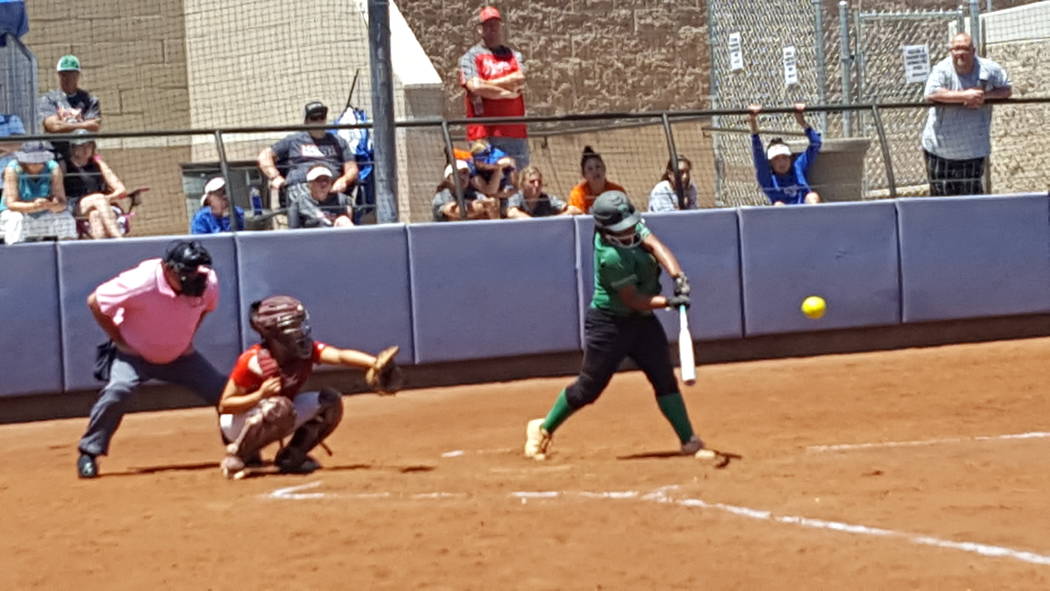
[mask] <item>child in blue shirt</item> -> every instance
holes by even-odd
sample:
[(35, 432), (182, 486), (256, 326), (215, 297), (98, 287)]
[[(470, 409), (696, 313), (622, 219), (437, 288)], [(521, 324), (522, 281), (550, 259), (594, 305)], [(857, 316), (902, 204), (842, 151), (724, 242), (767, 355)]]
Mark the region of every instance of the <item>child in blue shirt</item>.
[(822, 143), (820, 134), (807, 124), (804, 117), (805, 105), (799, 103), (794, 105), (796, 122), (802, 127), (809, 141), (809, 145), (803, 153), (793, 160), (790, 148), (781, 138), (774, 138), (765, 149), (760, 138), (757, 119), (762, 109), (761, 105), (749, 105), (749, 122), (752, 134), (752, 152), (758, 184), (774, 206), (821, 203), (820, 195), (811, 188), (806, 176), (819, 151)]

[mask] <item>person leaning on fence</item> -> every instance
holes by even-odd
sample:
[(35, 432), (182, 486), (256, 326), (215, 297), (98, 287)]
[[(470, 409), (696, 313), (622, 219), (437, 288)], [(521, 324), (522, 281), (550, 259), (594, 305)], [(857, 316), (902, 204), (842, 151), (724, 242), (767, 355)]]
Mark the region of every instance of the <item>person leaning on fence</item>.
[(950, 55), (934, 66), (926, 82), (925, 97), (931, 104), (922, 136), (922, 141), (931, 196), (976, 195), (984, 193), (982, 182), (986, 159), (991, 151), (990, 131), (991, 123), (991, 107), (984, 102), (988, 99), (1006, 99), (1012, 95), (1011, 83), (1005, 70), (994, 61), (976, 56), (972, 38), (967, 34), (961, 33), (952, 38)]
[(324, 164), (317, 164), (309, 169), (306, 176), (308, 192), (305, 197), (296, 196), (289, 203), (289, 226), (307, 228), (350, 227), (354, 225), (352, 219), (353, 209), (347, 194), (333, 191), (333, 172)]
[[(310, 191), (307, 185), (306, 174), (314, 165), (323, 164), (333, 171), (343, 171), (331, 188), (331, 192), (347, 193), (357, 181), (358, 171), (354, 153), (344, 139), (323, 129), (310, 130), (291, 133), (271, 146), (263, 149), (258, 158), (258, 166), (269, 181), (271, 189), (278, 190), (287, 185), (286, 194), (288, 204), (295, 200), (302, 201), (309, 198)], [(310, 125), (324, 124), (329, 110), (322, 102), (313, 101), (304, 106), (304, 123)], [(288, 167), (287, 177), (283, 176), (278, 167), (278, 162)]]
[[(52, 90), (40, 97), (37, 106), (37, 115), (46, 133), (61, 134), (70, 134), (81, 128), (92, 133), (99, 133), (101, 126), (101, 110), (99, 98), (80, 88), (81, 63), (74, 55), (65, 55), (58, 61), (56, 69), (59, 80), (59, 89)], [(58, 141), (53, 143), (60, 159), (68, 158), (70, 146), (66, 141)]]
[[(220, 176), (212, 177), (206, 184), (201, 199), (201, 206), (192, 219), (190, 229), (191, 234), (211, 234), (232, 231), (236, 222), (236, 229), (241, 230), (245, 229), (245, 214), (243, 209), (237, 206), (232, 207), (226, 190), (226, 184), (224, 178)], [(231, 208), (234, 214), (231, 218)]]
[(78, 445), (77, 473), (80, 478), (94, 478), (98, 476), (97, 456), (107, 454), (111, 440), (120, 424), (131, 397), (142, 383), (153, 379), (184, 386), (213, 407), (219, 401), (226, 379), (212, 364), (193, 347), (193, 339), (205, 316), (217, 308), (219, 297), (219, 285), (209, 252), (197, 241), (176, 241), (167, 248), (163, 258), (148, 259), (98, 286), (87, 300), (88, 308), (110, 341), (97, 348), (95, 378), (107, 382), (90, 412), (89, 424)]
[(48, 238), (69, 239), (76, 238), (75, 220), (70, 212), (64, 190), (62, 170), (45, 142), (26, 142), (15, 155), (15, 160), (8, 163), (3, 172), (4, 195), (0, 207), (0, 223), (6, 244), (14, 244), (32, 238)]
[(466, 207), (466, 219), (474, 220), (483, 219), (499, 219), (499, 204), (498, 200), (486, 197), (475, 189), (471, 182), (471, 169), (469, 163), (463, 160), (457, 160), (455, 174), (452, 165), (446, 166), (443, 181), (437, 186), (435, 195), (432, 201), (432, 211), (434, 221), (454, 221), (462, 219), (456, 193), (457, 184), (462, 194), (464, 203)]
[[(87, 219), (91, 238), (122, 238), (124, 234), (113, 208), (118, 201), (126, 196), (126, 187), (96, 151), (96, 144), (93, 139), (79, 138), (71, 141), (70, 155), (63, 164), (64, 184), (66, 196), (77, 216)], [(84, 129), (79, 129), (73, 134), (84, 135), (90, 133)]]
[(756, 177), (760, 187), (774, 206), (821, 203), (820, 195), (811, 188), (806, 176), (821, 148), (822, 143), (820, 134), (807, 124), (804, 114), (806, 105), (799, 103), (794, 105), (794, 117), (810, 142), (803, 154), (794, 159), (788, 145), (781, 138), (774, 138), (764, 149), (759, 134), (758, 117), (762, 110), (761, 105), (749, 105), (749, 123), (751, 131), (752, 152), (756, 173)]
[(597, 196), (607, 191), (626, 191), (621, 185), (609, 181), (606, 177), (606, 166), (600, 154), (594, 151), (590, 145), (584, 147), (580, 163), (583, 180), (571, 190), (569, 197), (569, 205), (584, 213), (589, 213), (592, 205)]
[[(458, 71), (459, 83), (464, 89), (465, 105), (467, 118), (488, 117), (520, 117), (525, 115), (525, 105), (523, 95), (525, 80), (525, 67), (522, 54), (505, 46), (501, 13), (493, 6), (483, 6), (479, 14), (478, 34), (482, 40), (470, 49), (460, 58)], [(467, 141), (487, 139), (492, 145), (501, 149), (512, 157), (520, 168), (529, 165), (529, 152), (526, 124), (477, 125), (467, 125)]]
[(675, 174), (672, 160), (668, 160), (663, 176), (651, 191), (648, 209), (651, 212), (661, 212), (694, 209), (698, 209), (698, 194), (696, 186), (692, 181), (691, 174), (692, 165), (690, 159), (680, 155), (677, 160), (679, 177), (681, 181), (682, 193), (684, 200), (681, 204), (678, 192), (679, 185)]
[(524, 219), (534, 217), (543, 217), (566, 214), (577, 214), (581, 213), (577, 208), (570, 206), (563, 200), (558, 197), (549, 195), (544, 191), (543, 176), (541, 171), (535, 166), (528, 166), (521, 173), (521, 189), (509, 198), (508, 205), (507, 217), (514, 219)]

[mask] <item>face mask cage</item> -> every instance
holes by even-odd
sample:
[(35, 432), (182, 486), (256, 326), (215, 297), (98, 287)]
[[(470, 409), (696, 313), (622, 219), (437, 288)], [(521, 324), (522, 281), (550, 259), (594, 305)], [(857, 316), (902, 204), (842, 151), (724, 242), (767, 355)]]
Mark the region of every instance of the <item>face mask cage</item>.
[(641, 244), (642, 239), (638, 232), (632, 231), (630, 235), (619, 235), (603, 232), (605, 240), (612, 245), (624, 248), (633, 248), (637, 247)]

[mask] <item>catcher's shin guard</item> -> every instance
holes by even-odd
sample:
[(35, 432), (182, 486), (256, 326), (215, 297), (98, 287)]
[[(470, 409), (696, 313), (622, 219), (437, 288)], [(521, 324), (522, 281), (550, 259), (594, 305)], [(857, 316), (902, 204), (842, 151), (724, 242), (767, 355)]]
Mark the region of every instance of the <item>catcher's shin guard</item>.
[(282, 396), (264, 398), (259, 404), (259, 412), (255, 413), (247, 419), (243, 428), (237, 438), (227, 446), (227, 452), (245, 461), (254, 458), (262, 448), (289, 435), (294, 428), (296, 417), (295, 409), (291, 400)]
[(275, 463), (282, 471), (298, 471), (303, 464), (308, 460), (307, 454), (326, 439), (334, 431), (341, 421), (343, 416), (343, 407), (341, 394), (333, 389), (325, 388), (320, 391), (318, 398), (320, 407), (316, 415), (297, 429), (288, 445), (281, 450), (275, 459)]

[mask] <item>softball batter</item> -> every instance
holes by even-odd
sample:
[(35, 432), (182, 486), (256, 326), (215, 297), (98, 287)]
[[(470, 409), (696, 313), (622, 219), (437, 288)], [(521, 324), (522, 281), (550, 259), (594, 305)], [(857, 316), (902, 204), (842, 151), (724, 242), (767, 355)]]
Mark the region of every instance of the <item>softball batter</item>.
[[(641, 368), (654, 389), (658, 406), (678, 436), (683, 454), (694, 454), (704, 446), (695, 434), (675, 377), (666, 334), (652, 310), (689, 306), (689, 283), (675, 256), (644, 224), (625, 193), (618, 191), (607, 191), (597, 197), (591, 208), (595, 223), (594, 246), (594, 293), (585, 317), (585, 347), (583, 363), (578, 379), (560, 393), (546, 417), (527, 422), (525, 456), (538, 460), (546, 459), (555, 430), (577, 410), (597, 400), (624, 358), (629, 356)], [(660, 295), (660, 266), (676, 280), (673, 298)]]

